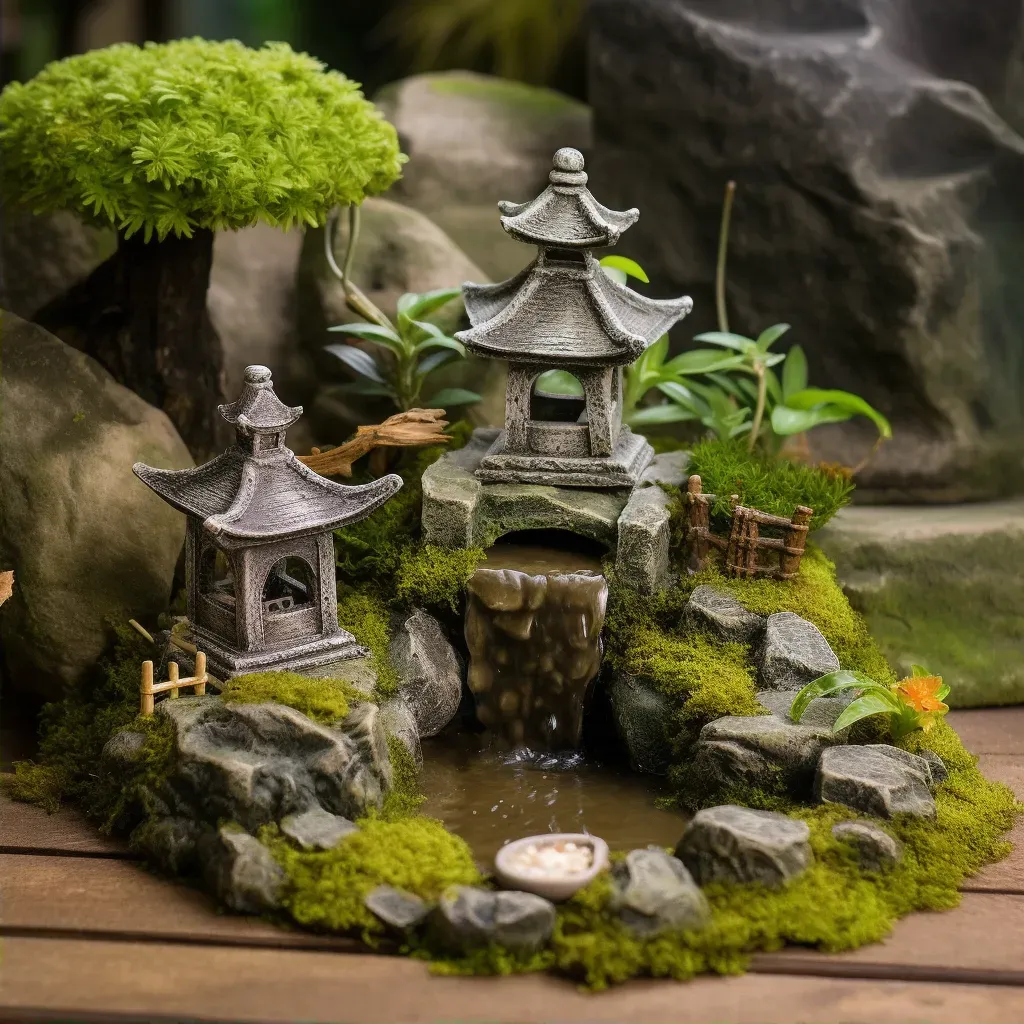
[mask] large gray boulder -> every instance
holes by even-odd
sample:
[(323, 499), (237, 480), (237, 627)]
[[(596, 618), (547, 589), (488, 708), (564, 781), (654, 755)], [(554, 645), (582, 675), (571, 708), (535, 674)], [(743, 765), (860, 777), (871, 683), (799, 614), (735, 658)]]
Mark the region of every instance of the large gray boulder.
[(709, 904), (682, 861), (657, 847), (630, 851), (625, 860), (615, 864), (612, 869), (613, 894), (611, 905), (625, 925), (640, 936), (649, 937), (667, 930), (690, 930), (703, 927), (711, 917)]
[(673, 751), (669, 733), (671, 717), (677, 706), (650, 678), (613, 670), (608, 673), (608, 694), (616, 729), (634, 771), (664, 776), (670, 766)]
[(802, 874), (812, 862), (808, 824), (775, 812), (761, 811), (733, 805), (723, 805), (699, 811), (688, 826), (675, 852), (701, 886), (716, 881), (760, 884), (772, 887), (778, 886)]
[(836, 803), (882, 818), (890, 818), (899, 813), (928, 818), (936, 816), (936, 805), (931, 792), (932, 778), (929, 763), (917, 755), (883, 744), (826, 748), (820, 759), (814, 783), (815, 796), (821, 802)]
[(39, 327), (0, 311), (3, 362), (0, 393), (0, 567), (15, 570), (16, 587), (0, 618), (0, 638), (9, 675), (18, 685), (51, 699), (82, 680), (109, 642), (109, 622), (154, 618), (168, 604), (174, 570), (184, 539), (185, 519), (132, 476), (131, 466), (138, 460), (160, 468), (179, 469), (193, 465), (187, 449), (166, 416), (120, 385), (91, 358), (69, 347)]
[(471, 886), (458, 885), (452, 887), (443, 894), (433, 916), (436, 934), (441, 941), (454, 950), (464, 952), (494, 944), (516, 952), (531, 952), (543, 946), (552, 935), (556, 914), (554, 904), (537, 895), (518, 891), (493, 891)]
[(402, 147), (410, 158), (390, 195), (430, 215), (495, 280), (511, 275), (523, 267), (525, 248), (508, 237), (500, 227), (496, 203), (502, 198), (522, 202), (533, 198), (546, 187), (552, 154), (561, 146), (588, 150), (591, 136), (589, 108), (579, 102), (551, 90), (465, 71), (450, 71), (412, 76), (383, 88), (373, 99), (397, 129)]
[(759, 682), (765, 690), (798, 690), (816, 678), (840, 670), (839, 660), (818, 628), (814, 624), (792, 612), (777, 612), (768, 617), (762, 642), (756, 656)]
[(462, 692), (462, 665), (461, 660), (436, 619), (421, 609), (417, 609), (397, 619), (389, 648), (389, 659), (400, 680), (399, 692), (412, 712), (420, 739), (434, 736), (450, 722), (457, 712)]
[[(320, 808), (335, 815), (354, 820), (380, 804), (385, 783), (383, 766), (372, 763), (363, 735), (354, 738), (341, 728), (321, 726), (292, 708), (276, 704), (225, 703), (215, 696), (160, 701), (155, 714), (169, 720), (174, 730), (174, 770), (159, 794), (170, 804), (174, 812), (214, 826), (220, 821), (236, 822), (251, 833), (263, 825)], [(357, 733), (363, 729), (365, 718), (356, 722)]]
[[(956, 501), (1021, 487), (1024, 470), (1022, 321), (1016, 280), (1004, 270), (1017, 262), (1022, 198), (1024, 108), (1017, 85), (1024, 20), (1018, 0), (850, 0), (828, 3), (782, 0), (595, 0), (589, 6), (590, 101), (594, 107), (595, 145), (587, 166), (604, 202), (618, 209), (640, 205), (641, 219), (628, 235), (629, 254), (643, 263), (659, 293), (695, 296), (695, 331), (712, 327), (715, 249), (725, 183), (740, 182), (729, 245), (730, 320), (746, 334), (781, 320), (795, 325), (791, 337), (807, 349), (814, 383), (856, 391), (894, 420), (894, 437), (858, 476), (858, 496), (882, 499)], [(811, 433), (821, 456), (855, 465), (870, 450), (872, 428), (860, 421)]]

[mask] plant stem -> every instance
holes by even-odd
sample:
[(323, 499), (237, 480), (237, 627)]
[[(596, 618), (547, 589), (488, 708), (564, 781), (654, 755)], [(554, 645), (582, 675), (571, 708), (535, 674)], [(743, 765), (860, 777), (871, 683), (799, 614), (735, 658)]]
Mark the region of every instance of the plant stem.
[(734, 181), (729, 181), (726, 186), (721, 218), (716, 268), (715, 295), (718, 327), (721, 332), (729, 332), (728, 320), (725, 297), (727, 246), (732, 207), (736, 186)]
[(338, 266), (333, 249), (333, 237), (337, 211), (332, 212), (325, 227), (325, 254), (329, 267), (341, 282), (348, 307), (366, 320), (392, 330), (394, 326), (389, 319), (355, 284), (351, 279), (351, 270), (357, 245), (360, 226), (360, 207), (355, 203), (348, 207), (349, 229), (343, 267)]
[(753, 452), (760, 430), (766, 403), (766, 370), (762, 362), (759, 360), (754, 363), (754, 368), (758, 383), (757, 400), (748, 443), (748, 451)]

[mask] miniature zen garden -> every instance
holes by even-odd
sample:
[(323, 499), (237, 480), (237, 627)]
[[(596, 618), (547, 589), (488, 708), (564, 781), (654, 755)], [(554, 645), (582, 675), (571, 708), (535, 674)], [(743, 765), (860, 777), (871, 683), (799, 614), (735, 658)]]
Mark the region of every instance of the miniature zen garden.
[[(986, 780), (943, 716), (956, 682), (918, 666), (900, 678), (849, 603), (814, 535), (852, 496), (856, 469), (814, 464), (801, 451), (808, 431), (859, 416), (886, 442), (890, 422), (856, 394), (810, 386), (806, 358), (780, 323), (749, 339), (728, 329), (725, 255), (733, 193), (725, 189), (716, 331), (686, 336), (690, 298), (650, 298), (643, 268), (625, 255), (638, 210), (606, 208), (577, 148), (557, 148), (544, 191), (499, 202), (495, 218), (521, 249), (523, 270), (504, 281), (403, 294), (390, 317), (351, 279), (363, 200), (388, 190), (404, 170), (395, 130), (346, 78), (287, 48), (189, 42), (94, 52), (56, 64), (0, 97), (4, 195), (37, 211), (70, 208), (121, 233), (117, 251), (47, 322), (74, 323), (94, 381), (109, 373), (170, 417), (195, 462), (135, 448), (130, 484), (153, 517), (184, 534), (183, 571), (170, 601), (112, 622), (111, 645), (92, 670), (43, 709), (38, 755), (7, 779), (9, 795), (51, 808), (74, 803), (103, 830), (126, 837), (156, 871), (206, 888), (225, 908), (423, 958), (445, 973), (555, 972), (594, 989), (633, 977), (742, 972), (750, 953), (796, 944), (834, 952), (881, 940), (903, 914), (954, 907), (963, 878), (1009, 852), (1004, 837), (1019, 809), (1007, 787)], [(329, 224), (326, 257), (352, 315), (323, 336), (321, 370), (389, 414), (333, 446), (289, 448), (304, 411), (278, 397), (275, 367), (250, 362), (234, 394), (221, 397), (205, 304), (213, 231), (262, 221), (278, 226)], [(508, 364), (503, 424), (470, 426), (473, 378), (437, 387), (445, 368)], [(38, 326), (4, 313), (4, 372), (16, 378), (34, 359), (59, 365), (59, 341)], [(11, 596), (0, 616), (23, 615), (17, 566)]]

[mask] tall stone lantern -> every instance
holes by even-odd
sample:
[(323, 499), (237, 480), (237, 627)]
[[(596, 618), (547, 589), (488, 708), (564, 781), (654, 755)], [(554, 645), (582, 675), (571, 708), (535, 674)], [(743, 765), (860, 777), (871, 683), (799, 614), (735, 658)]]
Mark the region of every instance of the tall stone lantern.
[[(622, 423), (622, 370), (693, 308), (690, 297), (656, 301), (607, 277), (591, 250), (614, 245), (640, 214), (635, 208), (620, 213), (603, 207), (589, 192), (582, 154), (566, 147), (555, 152), (547, 189), (528, 203), (499, 202), (503, 229), (514, 238), (538, 248), (537, 258), (516, 276), (496, 285), (464, 284), (463, 293), (471, 328), (456, 335), (475, 354), (509, 361), (505, 427), (475, 471), (481, 481), (496, 483), (529, 483), (594, 488), (632, 488), (654, 455), (651, 446)], [(544, 394), (536, 389), (537, 378), (551, 368), (571, 372), (582, 385), (583, 398)]]
[(274, 393), (270, 369), (255, 364), (245, 369), (242, 393), (236, 402), (218, 407), (221, 415), (236, 429), (236, 443), (223, 454), (198, 468), (177, 471), (156, 469), (137, 462), (132, 468), (136, 475), (169, 504), (187, 515), (186, 562), (187, 610), (195, 645), (207, 653), (210, 672), (222, 679), (252, 671), (308, 669), (367, 654), (353, 636), (338, 626), (333, 530), (367, 517), (402, 487), (401, 477), (392, 474), (361, 486), (346, 486), (322, 477), (302, 464), (284, 444), (286, 430), (302, 415), (302, 407), (286, 407)]

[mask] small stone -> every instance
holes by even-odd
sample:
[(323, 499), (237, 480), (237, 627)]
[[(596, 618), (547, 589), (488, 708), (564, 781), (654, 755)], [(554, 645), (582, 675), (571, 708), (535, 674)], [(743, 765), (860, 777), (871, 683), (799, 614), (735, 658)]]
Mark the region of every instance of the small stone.
[(103, 747), (101, 758), (108, 767), (127, 766), (135, 765), (141, 757), (145, 746), (146, 737), (143, 733), (131, 730), (123, 730), (114, 734)]
[(618, 540), (616, 551), (616, 568), (620, 578), (625, 585), (642, 593), (654, 593), (666, 585), (669, 569), (670, 525), (670, 498), (662, 488), (655, 486), (635, 488), (617, 522)]
[(404, 931), (415, 927), (422, 923), (429, 915), (431, 908), (427, 902), (414, 894), (382, 883), (369, 892), (363, 901), (366, 908), (385, 924), (394, 929)]
[(287, 815), (280, 823), (281, 831), (307, 850), (328, 850), (333, 848), (347, 836), (359, 830), (357, 826), (347, 818), (333, 814), (318, 806), (299, 814)]
[(771, 690), (799, 689), (816, 678), (840, 670), (840, 662), (822, 634), (814, 624), (791, 612), (779, 612), (768, 616), (763, 642), (757, 656), (759, 682), (764, 689)]
[(441, 939), (450, 946), (462, 952), (494, 944), (516, 952), (531, 952), (543, 946), (551, 936), (555, 921), (555, 907), (551, 902), (531, 893), (516, 891), (495, 892), (481, 888), (461, 885), (452, 887), (442, 896), (434, 917)]
[(630, 851), (625, 860), (614, 865), (612, 872), (614, 891), (612, 906), (626, 925), (638, 935), (649, 937), (666, 930), (696, 929), (705, 926), (710, 916), (710, 909), (706, 899), (681, 860), (656, 847)]
[(130, 846), (144, 855), (146, 859), (168, 874), (175, 875), (187, 873), (195, 867), (197, 846), (203, 831), (200, 824), (188, 818), (170, 815), (165, 815), (146, 820), (134, 830), (130, 837)]
[(611, 671), (608, 692), (617, 731), (626, 749), (632, 770), (661, 776), (667, 772), (672, 756), (672, 749), (666, 727), (673, 709), (671, 700), (649, 679), (623, 672)]
[(690, 459), (690, 453), (684, 450), (679, 450), (656, 454), (648, 466), (641, 475), (638, 486), (642, 488), (654, 485), (662, 485), (670, 487), (685, 487), (689, 477), (688, 470)]
[(676, 848), (676, 856), (680, 858), (700, 885), (721, 881), (778, 886), (805, 872), (813, 860), (809, 840), (810, 831), (807, 823), (778, 813), (751, 809), (734, 805), (722, 805), (699, 811), (694, 817)]
[(699, 585), (692, 593), (684, 609), (683, 616), (688, 626), (695, 629), (707, 629), (722, 641), (750, 644), (757, 640), (765, 630), (765, 618), (749, 611), (733, 596), (710, 585)]
[(934, 751), (926, 749), (921, 751), (919, 756), (928, 763), (933, 786), (937, 786), (943, 783), (948, 779), (949, 773), (947, 766), (941, 757)]
[(916, 755), (882, 744), (836, 747), (824, 750), (819, 761), (814, 787), (815, 797), (821, 802), (837, 803), (878, 817), (889, 818), (898, 813), (906, 813), (921, 817), (934, 817), (936, 812), (935, 801), (930, 791), (931, 773), (929, 763)]
[(380, 705), (379, 716), (387, 735), (395, 737), (409, 753), (418, 770), (423, 765), (423, 754), (416, 719), (407, 701), (401, 696), (397, 696)]
[(436, 619), (418, 608), (397, 622), (389, 649), (389, 660), (401, 680), (399, 691), (412, 710), (420, 739), (435, 735), (450, 722), (457, 712), (462, 692), (462, 662)]
[(841, 822), (832, 828), (832, 835), (855, 849), (860, 865), (866, 871), (879, 872), (894, 866), (902, 859), (903, 849), (901, 844), (875, 823), (862, 821)]
[(266, 848), (252, 835), (223, 826), (217, 832), (204, 836), (200, 843), (199, 852), (204, 874), (209, 885), (220, 900), (231, 909), (241, 913), (258, 914), (278, 909), (285, 879), (283, 871)]
[[(850, 702), (854, 699), (854, 691), (846, 691), (835, 697), (821, 697), (812, 699), (806, 707), (797, 724), (805, 726), (827, 727), (831, 728)], [(756, 693), (757, 701), (776, 716), (792, 723), (790, 711), (793, 703), (800, 690), (788, 690), (778, 691), (766, 690)]]

